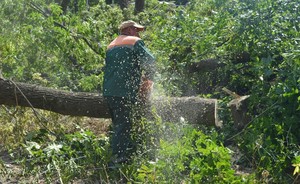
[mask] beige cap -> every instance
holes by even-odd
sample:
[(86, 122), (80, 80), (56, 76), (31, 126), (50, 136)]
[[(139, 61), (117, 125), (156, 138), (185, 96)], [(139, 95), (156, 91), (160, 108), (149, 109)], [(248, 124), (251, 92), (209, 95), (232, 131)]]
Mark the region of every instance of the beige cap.
[(123, 30), (124, 29), (132, 26), (138, 28), (139, 31), (143, 31), (144, 30), (144, 26), (141, 25), (131, 20), (127, 20), (129, 21), (122, 22), (119, 27), (119, 30)]

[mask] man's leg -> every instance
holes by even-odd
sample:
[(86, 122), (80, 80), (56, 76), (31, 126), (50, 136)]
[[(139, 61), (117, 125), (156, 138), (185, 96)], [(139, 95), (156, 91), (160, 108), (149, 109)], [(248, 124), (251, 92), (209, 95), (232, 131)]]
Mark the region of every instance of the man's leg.
[(129, 160), (132, 153), (134, 152), (135, 148), (131, 135), (132, 128), (131, 115), (131, 104), (125, 99), (121, 97), (111, 97), (107, 98), (109, 106), (111, 111), (112, 117), (112, 129), (111, 142), (112, 154), (117, 157), (115, 161), (116, 162), (125, 162)]

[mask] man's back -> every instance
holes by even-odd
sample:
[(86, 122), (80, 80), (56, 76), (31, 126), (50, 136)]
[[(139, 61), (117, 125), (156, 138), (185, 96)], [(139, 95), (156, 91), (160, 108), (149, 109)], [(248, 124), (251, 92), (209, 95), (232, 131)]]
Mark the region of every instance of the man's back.
[(103, 95), (108, 96), (127, 97), (131, 100), (135, 100), (138, 92), (141, 80), (142, 71), (141, 70), (142, 65), (146, 62), (154, 62), (154, 59), (150, 53), (144, 48), (144, 44), (142, 40), (138, 37), (132, 36), (121, 35), (111, 42), (108, 48), (106, 55), (106, 61), (104, 81), (104, 90)]

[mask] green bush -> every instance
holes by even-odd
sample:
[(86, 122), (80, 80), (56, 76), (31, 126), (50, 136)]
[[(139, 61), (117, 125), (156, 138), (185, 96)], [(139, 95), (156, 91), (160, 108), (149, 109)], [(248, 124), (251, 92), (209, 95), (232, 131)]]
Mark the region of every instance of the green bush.
[[(179, 183), (185, 182), (192, 183), (200, 183), (204, 182), (209, 183), (240, 183), (247, 180), (241, 176), (236, 176), (234, 171), (231, 167), (231, 161), (230, 150), (222, 145), (218, 145), (215, 135), (208, 136), (203, 133), (192, 128), (185, 127), (184, 129), (177, 129), (180, 127), (176, 126), (172, 128), (173, 134), (166, 134), (167, 138), (161, 140), (160, 145), (155, 162), (150, 162), (141, 166), (136, 177), (140, 182), (161, 183), (159, 182), (168, 183), (173, 183), (176, 181)], [(182, 134), (177, 135), (178, 131)]]
[(105, 175), (105, 166), (109, 160), (110, 154), (108, 148), (108, 140), (106, 137), (98, 138), (91, 132), (82, 130), (69, 134), (57, 135), (54, 141), (49, 140), (49, 132), (42, 129), (37, 132), (31, 133), (23, 146), (25, 159), (22, 160), (26, 173), (30, 175), (38, 175), (45, 178), (50, 182), (60, 180), (63, 184), (77, 179), (93, 178), (98, 176)]

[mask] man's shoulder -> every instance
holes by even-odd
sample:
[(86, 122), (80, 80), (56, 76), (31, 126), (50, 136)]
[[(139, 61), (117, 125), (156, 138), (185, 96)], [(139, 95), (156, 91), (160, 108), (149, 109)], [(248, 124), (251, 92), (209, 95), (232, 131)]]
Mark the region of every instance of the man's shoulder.
[[(124, 39), (125, 40), (136, 41), (134, 42), (141, 40), (141, 38), (134, 36), (126, 36), (124, 35), (122, 36)], [(121, 36), (120, 36), (120, 37), (121, 37)]]
[(136, 44), (137, 42), (141, 40), (141, 38), (134, 36), (121, 35), (119, 36), (113, 41), (109, 44), (108, 48), (111, 48), (117, 46), (128, 45), (132, 45), (132, 46)]

